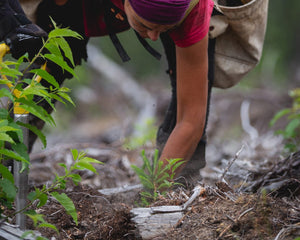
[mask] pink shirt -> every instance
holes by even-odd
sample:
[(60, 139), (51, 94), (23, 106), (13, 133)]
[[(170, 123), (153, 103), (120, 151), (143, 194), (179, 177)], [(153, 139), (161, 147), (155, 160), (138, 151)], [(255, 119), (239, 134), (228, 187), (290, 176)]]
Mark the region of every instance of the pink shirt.
[(214, 4), (212, 0), (199, 0), (199, 2), (193, 9), (183, 22), (182, 22), (180, 26), (169, 32), (170, 36), (178, 47), (187, 47), (192, 45), (198, 42), (205, 37), (209, 30), (209, 26), (211, 15), (213, 8)]
[[(176, 45), (180, 47), (187, 47), (192, 45), (204, 38), (208, 32), (210, 19), (213, 7), (214, 4), (212, 0), (199, 0), (199, 2), (193, 9), (183, 22), (177, 27), (169, 32), (170, 36), (173, 40)], [(89, 6), (88, 5), (89, 0), (83, 0), (83, 10), (85, 30), (86, 35), (90, 37), (95, 36), (100, 36), (107, 35), (107, 31), (103, 16), (103, 12), (98, 12), (97, 15), (90, 14)], [(117, 21), (112, 23), (112, 27), (116, 33), (129, 29), (130, 27), (127, 21), (122, 21), (122, 17), (115, 20)], [(110, 0), (118, 9), (114, 9), (114, 15), (122, 16), (126, 19), (124, 10), (124, 6), (122, 0)]]

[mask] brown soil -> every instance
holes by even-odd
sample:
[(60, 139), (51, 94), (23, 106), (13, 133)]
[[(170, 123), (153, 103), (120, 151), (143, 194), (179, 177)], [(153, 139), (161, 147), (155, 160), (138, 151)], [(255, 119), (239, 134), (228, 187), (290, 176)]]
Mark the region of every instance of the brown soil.
[[(261, 117), (266, 115), (270, 116), (283, 105), (278, 104), (277, 108), (273, 101), (263, 101), (252, 96), (256, 108), (252, 111), (255, 118), (251, 120), (258, 129), (261, 137), (255, 146), (251, 146), (251, 141), (243, 134), (240, 126), (238, 134), (233, 126), (239, 125), (236, 110), (245, 96), (236, 94), (231, 100), (226, 96), (227, 103), (223, 101), (224, 96), (220, 95), (213, 99), (215, 108), (211, 112), (211, 123), (208, 128), (208, 134), (211, 140), (208, 149), (208, 166), (202, 171), (204, 178), (202, 183), (206, 190), (205, 194), (197, 198), (183, 217), (170, 231), (155, 238), (156, 239), (199, 239), (203, 240), (222, 239), (230, 240), (237, 239), (248, 240), (261, 239), (265, 240), (282, 239), (293, 240), (300, 236), (299, 227), (300, 218), (299, 185), (300, 180), (295, 179), (298, 184), (297, 190), (284, 197), (279, 196), (269, 193), (248, 193), (241, 191), (250, 183), (268, 172), (281, 157), (279, 151), (283, 145), (267, 148), (262, 139), (277, 144), (276, 139), (267, 137), (265, 130), (269, 120)], [(140, 239), (137, 229), (131, 219), (130, 210), (140, 204), (138, 191), (134, 191), (123, 194), (109, 196), (101, 194), (98, 190), (140, 183), (131, 168), (130, 164), (141, 165), (139, 150), (133, 151), (123, 151), (116, 142), (108, 144), (91, 139), (87, 142), (77, 142), (73, 139), (72, 143), (55, 145), (41, 153), (32, 154), (32, 166), (30, 174), (30, 182), (32, 186), (41, 186), (54, 178), (54, 174), (61, 171), (58, 163), (70, 163), (70, 148), (87, 150), (91, 156), (96, 158), (106, 164), (100, 165), (95, 165), (98, 175), (87, 172), (82, 172), (83, 183), (78, 186), (67, 184), (66, 194), (74, 201), (78, 214), (78, 226), (72, 219), (54, 199), (50, 198), (45, 206), (37, 211), (45, 216), (46, 221), (56, 226), (60, 232), (59, 236), (55, 231), (46, 228), (38, 229), (44, 236), (50, 239), (103, 239), (107, 240), (124, 239)], [(217, 170), (224, 171), (227, 163), (224, 159), (231, 160), (243, 141), (250, 142), (248, 147), (246, 153), (241, 154), (225, 177), (233, 189), (231, 193), (214, 185), (220, 174)], [(190, 197), (192, 189), (185, 189), (179, 188), (169, 192), (167, 196), (158, 200), (152, 205), (179, 205), (187, 200), (179, 197), (181, 192)], [(258, 106), (262, 106), (270, 111), (262, 111)], [(236, 137), (237, 141), (228, 141)], [(250, 173), (247, 178), (245, 172)], [(224, 127), (224, 124), (232, 128)], [(226, 131), (220, 131), (223, 127)], [(151, 147), (147, 150), (151, 153)], [(254, 175), (256, 179), (250, 179)], [(252, 153), (250, 156), (247, 151)]]
[(122, 202), (114, 203), (95, 190), (91, 188), (80, 186), (67, 188), (68, 195), (74, 203), (78, 214), (78, 225), (76, 225), (70, 216), (66, 214), (66, 213), (62, 206), (52, 199), (46, 206), (41, 209), (40, 213), (45, 214), (47, 222), (54, 224), (58, 228), (60, 235), (48, 228), (39, 229), (43, 236), (47, 236), (50, 240), (51, 237), (56, 237), (56, 239), (135, 239), (133, 232), (134, 228), (134, 224), (131, 222), (130, 213), (130, 207)]

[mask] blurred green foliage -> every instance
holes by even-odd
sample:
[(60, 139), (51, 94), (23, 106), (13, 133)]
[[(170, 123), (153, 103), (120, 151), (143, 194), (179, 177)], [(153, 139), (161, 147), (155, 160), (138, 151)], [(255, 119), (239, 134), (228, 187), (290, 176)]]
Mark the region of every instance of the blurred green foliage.
[(247, 80), (244, 84), (256, 85), (256, 84), (265, 86), (280, 87), (284, 86), (286, 90), (289, 87), (297, 86), (297, 80), (299, 85), (299, 80), (297, 77), (300, 58), (300, 48), (299, 44), (300, 40), (300, 28), (299, 23), (300, 17), (299, 13), (300, 5), (300, 1), (294, 0), (287, 1), (277, 0), (269, 0), (268, 22), (262, 59), (260, 63), (255, 70), (248, 75)]
[(278, 134), (282, 135), (285, 140), (285, 148), (289, 153), (297, 151), (299, 147), (300, 141), (300, 88), (292, 90), (289, 94), (293, 100), (292, 106), (288, 108), (283, 109), (276, 114), (273, 118), (270, 124), (273, 126), (278, 120), (282, 118), (286, 118), (287, 119), (287, 123), (284, 129), (278, 130), (277, 133)]

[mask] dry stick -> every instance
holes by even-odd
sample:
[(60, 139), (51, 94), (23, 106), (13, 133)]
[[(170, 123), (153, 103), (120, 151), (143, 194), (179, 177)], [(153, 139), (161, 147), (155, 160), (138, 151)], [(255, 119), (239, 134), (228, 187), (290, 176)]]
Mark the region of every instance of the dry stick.
[[(195, 200), (195, 198), (204, 193), (205, 193), (206, 189), (204, 187), (200, 186), (196, 186), (193, 190), (194, 192), (187, 202), (186, 201), (184, 205), (183, 203), (182, 209), (185, 210), (188, 206), (189, 205)], [(186, 212), (184, 216), (180, 219), (178, 221), (175, 225), (174, 228), (175, 228), (179, 227), (186, 217), (191, 211), (191, 210), (187, 212)]]
[(187, 216), (192, 210), (190, 210), (186, 212), (182, 218), (180, 218), (174, 226), (174, 228), (178, 228), (180, 226)]
[(296, 224), (289, 226), (286, 228), (281, 229), (279, 233), (277, 235), (274, 240), (279, 240), (281, 235), (288, 231), (292, 229), (295, 229), (300, 228), (300, 223), (296, 223)]
[(196, 186), (193, 190), (194, 192), (190, 198), (189, 197), (188, 201), (183, 204), (182, 209), (185, 210), (186, 210), (187, 207), (194, 201), (196, 197), (204, 193), (205, 192), (205, 188), (200, 186)]
[(248, 100), (242, 101), (240, 114), (242, 126), (244, 130), (248, 133), (251, 139), (252, 140), (257, 139), (259, 135), (257, 130), (251, 125), (250, 120), (249, 114), (250, 102)]
[(152, 214), (163, 213), (168, 213), (185, 211), (190, 204), (200, 195), (201, 195), (206, 191), (204, 187), (200, 186), (196, 186), (193, 190), (194, 194), (193, 192), (192, 196), (188, 199), (189, 200), (182, 205), (180, 206), (167, 206), (153, 207), (151, 208)]
[(250, 208), (244, 211), (244, 212), (240, 214), (238, 218), (236, 219), (235, 220), (230, 218), (231, 221), (233, 221), (233, 223), (228, 225), (220, 234), (217, 239), (217, 240), (221, 239), (221, 238), (229, 229), (233, 227), (233, 225), (238, 223), (238, 222), (242, 217), (254, 209), (252, 208)]
[(234, 162), (235, 162), (239, 155), (242, 151), (244, 147), (244, 146), (243, 144), (239, 151), (235, 154), (235, 156), (228, 164), (222, 175), (220, 179), (221, 183), (223, 181), (226, 174)]

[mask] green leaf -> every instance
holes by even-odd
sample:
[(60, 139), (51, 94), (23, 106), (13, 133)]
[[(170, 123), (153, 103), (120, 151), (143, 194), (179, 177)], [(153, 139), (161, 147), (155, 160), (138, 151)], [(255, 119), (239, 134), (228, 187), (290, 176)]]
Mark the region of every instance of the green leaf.
[(65, 175), (67, 175), (69, 170), (68, 169), (66, 165), (67, 164), (61, 163), (58, 164), (58, 165), (64, 168), (65, 172)]
[(15, 69), (6, 67), (7, 68), (1, 68), (0, 73), (1, 71), (1, 75), (6, 75), (4, 76), (15, 78), (19, 78), (17, 77), (24, 75), (21, 72)]
[(40, 222), (44, 222), (45, 220), (44, 221), (43, 216), (42, 214), (38, 214), (33, 210), (29, 210), (23, 213), (25, 214), (33, 220), (34, 227), (35, 226), (37, 226), (37, 223)]
[(3, 119), (5, 119), (6, 120), (9, 116), (8, 110), (3, 108), (0, 108), (0, 120)]
[(69, 102), (74, 106), (75, 106), (74, 102), (73, 101), (69, 95), (63, 92), (58, 92), (57, 94), (68, 101)]
[(31, 201), (33, 201), (37, 199), (37, 192), (36, 191), (32, 191), (34, 192), (30, 192), (27, 196), (27, 199)]
[(65, 104), (64, 100), (58, 96), (57, 97), (56, 93), (50, 93), (50, 98), (57, 100), (57, 101), (62, 103)]
[(35, 240), (50, 240), (48, 238), (41, 236), (37, 236)]
[[(7, 79), (0, 79), (0, 84), (5, 84), (6, 85), (11, 83), (13, 82)], [(1, 76), (0, 75), (0, 77), (1, 77)]]
[(295, 144), (291, 143), (286, 143), (284, 147), (286, 149), (290, 152), (294, 152), (297, 151), (297, 146)]
[(172, 169), (175, 170), (184, 163), (186, 162), (182, 160), (182, 159), (178, 160), (181, 162), (178, 162), (174, 165)]
[(153, 173), (154, 171), (153, 172), (149, 159), (146, 157), (144, 149), (141, 154), (142, 156), (143, 161), (146, 167), (149, 172), (149, 173)]
[(17, 99), (19, 100), (17, 101), (22, 103), (21, 107), (25, 110), (31, 113), (37, 117), (50, 124), (55, 125), (55, 122), (51, 115), (48, 114), (46, 110), (42, 107), (31, 101), (29, 101), (23, 98), (19, 98), (21, 99)]
[(45, 89), (47, 88), (40, 86), (36, 86), (38, 85), (32, 86), (31, 85), (29, 86), (25, 89), (22, 92), (20, 96), (21, 97), (29, 96), (30, 95), (35, 95), (43, 97), (41, 98), (45, 98), (50, 97), (50, 95)]
[(275, 114), (275, 115), (271, 121), (270, 124), (271, 126), (275, 126), (274, 125), (279, 119), (288, 114), (292, 112), (291, 111), (290, 109), (284, 109), (282, 110)]
[[(23, 141), (23, 132), (21, 128), (18, 124), (16, 124), (12, 118), (11, 121), (8, 122), (7, 125), (16, 129), (18, 130), (10, 132), (10, 136), (13, 137), (14, 137), (13, 139), (17, 142), (21, 141), (22, 143)], [(18, 134), (17, 135), (15, 138), (14, 135), (14, 134)]]
[(76, 210), (74, 204), (70, 198), (64, 193), (60, 194), (57, 192), (52, 192), (51, 194), (66, 210), (68, 214), (72, 217), (76, 224), (77, 226), (78, 224), (78, 219)]
[(59, 84), (58, 83), (52, 75), (45, 70), (41, 69), (32, 69), (30, 72), (34, 73), (40, 76), (49, 83), (53, 85), (54, 87), (59, 88)]
[(136, 167), (138, 166), (133, 165), (131, 166), (132, 168), (138, 176), (148, 177), (148, 176), (144, 171), (143, 169)]
[(1, 133), (0, 131), (0, 141), (7, 141), (5, 142), (15, 143), (13, 139), (7, 134), (5, 133)]
[(56, 41), (56, 42), (63, 51), (66, 58), (67, 57), (69, 59), (73, 67), (74, 66), (75, 66), (73, 58), (73, 55), (70, 47), (66, 40), (63, 38), (58, 38), (54, 40)]
[(26, 214), (26, 215), (32, 219), (35, 227), (45, 227), (50, 228), (54, 230), (58, 233), (58, 231), (56, 227), (54, 225), (50, 224), (44, 220), (44, 215), (40, 214), (37, 214), (34, 210), (30, 210), (24, 213)]
[(144, 197), (152, 198), (152, 194), (148, 192), (144, 191), (139, 194)]
[(57, 56), (53, 54), (45, 54), (44, 57), (55, 63), (65, 70), (72, 74), (74, 77), (75, 75), (75, 73), (73, 69), (65, 62), (61, 56)]
[(32, 230), (28, 230), (26, 231), (21, 235), (21, 239), (26, 239), (26, 237), (33, 237), (34, 235), (34, 231)]
[(56, 55), (60, 56), (61, 55), (61, 51), (60, 51), (59, 47), (55, 41), (55, 39), (49, 39), (49, 41), (45, 46), (46, 49), (50, 51), (49, 52), (55, 55)]
[(23, 143), (22, 142), (14, 144), (11, 145), (13, 150), (18, 154), (27, 160), (27, 162), (30, 162), (27, 146)]
[(297, 89), (293, 89), (289, 94), (290, 96), (294, 98), (299, 97), (300, 97), (300, 88), (295, 88)]
[(82, 169), (86, 169), (93, 172), (93, 173), (97, 173), (97, 172), (93, 165), (87, 162), (83, 161), (79, 161), (76, 163), (77, 167), (78, 165), (80, 170)]
[(0, 179), (0, 187), (5, 194), (6, 194), (6, 198), (10, 201), (13, 201), (15, 199), (16, 195), (16, 189), (13, 183), (9, 180), (4, 178), (5, 179)]
[(48, 34), (49, 39), (50, 38), (63, 37), (73, 37), (78, 39), (82, 39), (82, 36), (76, 32), (66, 28), (62, 28), (62, 29), (57, 28), (53, 30)]
[(68, 176), (71, 177), (71, 178), (75, 185), (78, 185), (81, 181), (82, 179), (80, 175), (78, 174), (72, 174)]
[(39, 194), (37, 198), (38, 198), (39, 202), (37, 206), (37, 208), (39, 208), (43, 206), (47, 203), (48, 197), (45, 193), (40, 193), (42, 194)]
[(38, 206), (37, 204), (37, 208), (39, 208), (45, 205), (48, 199), (48, 198), (47, 194), (46, 194), (39, 190), (41, 189), (36, 188), (35, 191), (31, 192), (27, 195), (28, 200), (30, 200), (32, 202), (38, 199), (39, 201)]
[(44, 227), (49, 228), (55, 230), (58, 234), (59, 232), (57, 228), (55, 228), (57, 227), (52, 224), (45, 222), (40, 224), (36, 227), (40, 228)]
[(74, 160), (76, 161), (78, 158), (78, 150), (76, 149), (71, 149), (71, 152)]
[[(16, 131), (20, 131), (20, 129), (19, 128), (15, 128), (10, 126), (0, 126), (0, 132)], [(8, 125), (8, 122), (7, 123)]]
[(296, 130), (299, 126), (300, 128), (300, 119), (294, 119), (286, 126), (285, 131), (285, 137), (294, 137), (296, 134)]
[(0, 98), (4, 97), (8, 97), (12, 102), (14, 99), (13, 94), (7, 89), (6, 88), (2, 88), (1, 90), (0, 88)]
[(47, 141), (45, 135), (36, 127), (32, 125), (20, 122), (20, 121), (15, 122), (20, 126), (25, 127), (31, 131), (36, 135), (38, 136), (42, 143), (45, 149), (47, 145)]
[(93, 158), (87, 157), (82, 158), (80, 161), (82, 161), (91, 163), (104, 164), (102, 162)]
[(22, 156), (21, 156), (13, 151), (6, 149), (0, 149), (0, 154), (2, 154), (10, 158), (23, 162), (29, 164), (28, 160), (27, 160)]
[(139, 178), (141, 182), (145, 189), (154, 189), (154, 187), (155, 183), (148, 178), (146, 176), (146, 178), (142, 176), (139, 176)]
[(156, 181), (156, 185), (159, 190), (159, 187), (158, 186), (162, 183), (168, 180), (169, 175), (167, 174), (161, 177)]
[(36, 236), (36, 233), (32, 230), (27, 230), (29, 231), (25, 231), (21, 236), (21, 239), (28, 239), (43, 240), (48, 240), (50, 239), (40, 236)]
[(174, 184), (172, 182), (166, 181), (164, 182), (163, 183), (159, 185), (157, 189), (160, 190), (165, 188), (169, 188)]
[(158, 153), (158, 149), (155, 149), (154, 154), (153, 161), (153, 165), (156, 169), (159, 160)]
[(8, 180), (13, 184), (14, 184), (14, 179), (13, 175), (8, 169), (8, 168), (1, 164), (0, 165), (0, 173), (2, 176), (2, 178), (4, 178)]

